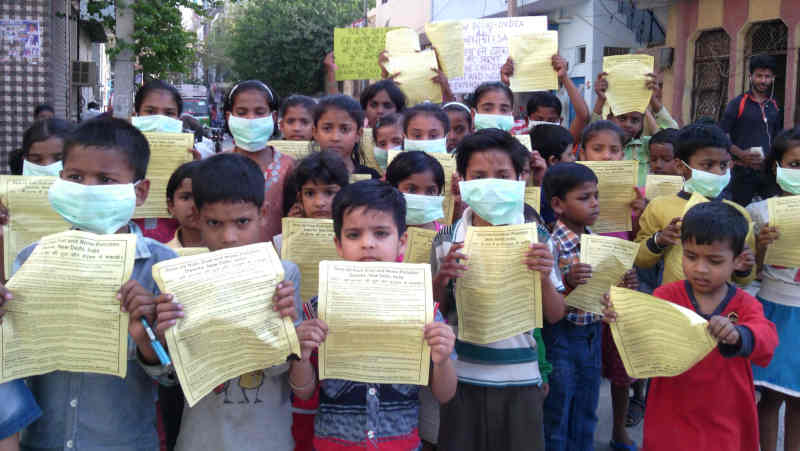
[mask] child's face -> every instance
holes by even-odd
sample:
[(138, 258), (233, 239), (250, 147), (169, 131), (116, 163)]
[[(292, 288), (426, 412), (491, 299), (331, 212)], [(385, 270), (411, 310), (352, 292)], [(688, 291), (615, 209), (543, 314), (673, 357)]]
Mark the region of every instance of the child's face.
[(335, 195), (340, 191), (341, 187), (336, 184), (319, 184), (312, 180), (303, 184), (300, 191), (298, 201), (300, 201), (306, 218), (325, 219), (331, 219), (332, 215), (332, 202)]
[(273, 113), (273, 120), (278, 112), (272, 112), (270, 108), (266, 93), (256, 89), (249, 89), (237, 92), (235, 96), (232, 111), (226, 114), (226, 120), (232, 114), (237, 117), (249, 119), (253, 119), (267, 116)]
[(498, 89), (494, 89), (481, 95), (480, 99), (476, 107), (476, 112), (483, 114), (512, 115), (513, 114), (511, 101), (505, 93)]
[(172, 94), (166, 90), (159, 89), (152, 91), (144, 98), (137, 115), (141, 116), (160, 115), (166, 116), (178, 119), (178, 111), (179, 107), (176, 102)]
[[(781, 167), (787, 169), (800, 169), (800, 146), (795, 146), (785, 151), (781, 158), (780, 163)], [(775, 169), (773, 167), (773, 172)]]
[(649, 166), (651, 174), (662, 175), (679, 175), (678, 167), (679, 161), (675, 156), (672, 144), (666, 143), (657, 143), (649, 145)]
[(551, 200), (551, 206), (556, 213), (561, 219), (580, 226), (592, 226), (596, 221), (599, 215), (598, 188), (596, 182), (585, 182), (576, 188), (568, 192), (563, 200), (557, 196), (553, 196)]
[(622, 160), (624, 155), (622, 143), (618, 134), (608, 130), (603, 130), (598, 132), (588, 141), (586, 146), (580, 150), (581, 160), (586, 161), (613, 161)]
[(566, 150), (561, 154), (559, 162), (571, 163), (576, 161), (576, 156), (571, 146), (568, 146)]
[(192, 179), (187, 177), (183, 179), (181, 183), (173, 194), (173, 200), (167, 200), (168, 211), (178, 222), (182, 227), (190, 229), (198, 229), (198, 225), (199, 215), (194, 203), (192, 188)]
[(406, 240), (406, 234), (399, 235), (397, 226), (391, 213), (382, 211), (368, 209), (364, 206), (354, 208), (345, 212), (342, 219), (341, 236), (334, 238), (339, 256), (348, 261), (373, 261), (396, 262), (399, 255), (405, 252)]
[(303, 106), (298, 105), (287, 108), (280, 122), (280, 129), (282, 134), (286, 140), (305, 141), (311, 140), (312, 136), (312, 117), (310, 112)]
[(432, 171), (425, 171), (423, 172), (415, 173), (398, 183), (397, 189), (403, 193), (423, 195), (432, 196), (436, 196), (440, 195), (440, 189), (436, 182), (434, 175)]
[[(61, 173), (61, 178), (68, 181), (85, 185), (106, 185), (135, 183), (135, 172), (128, 160), (121, 151), (74, 145), (70, 150), (67, 157), (63, 162), (63, 169)], [(141, 206), (146, 200), (149, 190), (149, 180), (143, 179), (133, 187), (137, 196), (136, 205)]]
[(562, 118), (553, 107), (538, 106), (536, 110), (528, 116), (529, 121), (539, 121), (555, 123), (561, 123)]
[[(694, 169), (712, 173), (718, 175), (724, 175), (729, 169), (731, 161), (731, 157), (727, 150), (723, 148), (708, 147), (697, 150), (689, 159), (688, 166)], [(678, 168), (681, 170), (683, 177), (687, 180), (691, 178), (691, 170), (683, 164), (679, 164)]]
[(199, 227), (203, 241), (211, 251), (236, 247), (262, 242), (262, 230), (264, 226), (264, 214), (263, 209), (250, 202), (236, 201), (238, 202), (216, 202), (203, 205), (200, 211)]
[(43, 141), (36, 142), (32, 144), (25, 159), (34, 164), (45, 166), (56, 162), (62, 160), (63, 152), (63, 139), (54, 136)]
[(418, 114), (409, 121), (406, 131), (406, 138), (414, 140), (433, 140), (445, 137), (444, 128), (443, 124), (434, 116), (431, 114)]
[(715, 241), (710, 244), (697, 244), (693, 238), (682, 242), (683, 250), (682, 262), (684, 273), (696, 294), (710, 294), (725, 284), (730, 278), (735, 268), (737, 261), (737, 257), (734, 253), (728, 241)]
[(451, 128), (447, 136), (447, 151), (452, 152), (464, 138), (467, 135), (472, 132), (468, 119), (465, 115), (465, 112), (451, 111), (447, 112)]
[(403, 135), (401, 127), (398, 123), (393, 125), (380, 127), (376, 131), (377, 138), (376, 143), (377, 147), (386, 150), (403, 147)]
[(625, 133), (625, 142), (627, 142), (639, 135), (642, 130), (643, 126), (644, 115), (639, 112), (632, 112), (621, 115), (612, 116), (611, 120), (621, 127)]
[(323, 150), (332, 150), (337, 152), (345, 161), (349, 161), (356, 144), (361, 139), (362, 129), (345, 110), (331, 108), (323, 113), (313, 128), (313, 137)]
[(381, 90), (371, 99), (367, 103), (365, 113), (368, 121), (369, 127), (373, 127), (379, 118), (389, 114), (396, 113), (397, 109), (386, 90)]
[(476, 152), (471, 155), (463, 178), (468, 181), (477, 179), (492, 178), (515, 180), (519, 179), (509, 154), (500, 150), (489, 149), (481, 152)]

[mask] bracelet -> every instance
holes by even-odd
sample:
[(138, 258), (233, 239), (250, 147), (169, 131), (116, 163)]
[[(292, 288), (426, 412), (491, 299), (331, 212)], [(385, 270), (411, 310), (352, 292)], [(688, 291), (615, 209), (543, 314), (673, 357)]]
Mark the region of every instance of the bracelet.
[(316, 376), (312, 375), (311, 381), (302, 386), (296, 386), (292, 381), (291, 377), (288, 377), (288, 381), (291, 389), (295, 391), (302, 391), (307, 389), (312, 386), (316, 386)]
[(653, 236), (653, 241), (656, 247), (659, 249), (663, 251), (666, 247), (664, 246), (662, 246), (657, 242), (658, 238), (659, 237), (661, 232), (659, 231), (657, 231)]

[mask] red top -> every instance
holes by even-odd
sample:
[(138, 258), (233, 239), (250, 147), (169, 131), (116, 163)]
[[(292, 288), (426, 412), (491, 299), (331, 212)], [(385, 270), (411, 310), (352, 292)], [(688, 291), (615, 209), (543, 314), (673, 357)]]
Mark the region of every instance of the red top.
[[(644, 422), (644, 451), (677, 450), (700, 450), (753, 451), (759, 449), (758, 424), (751, 364), (767, 366), (779, 341), (774, 324), (765, 318), (761, 303), (741, 289), (731, 287), (730, 293), (713, 314), (736, 319), (735, 324), (747, 328), (752, 334), (752, 351), (747, 355), (723, 357), (719, 346), (691, 369), (676, 377), (651, 379)], [(653, 295), (690, 309), (707, 318), (695, 306), (689, 284), (684, 280), (658, 287)], [(742, 351), (747, 351), (746, 346), (743, 339)]]

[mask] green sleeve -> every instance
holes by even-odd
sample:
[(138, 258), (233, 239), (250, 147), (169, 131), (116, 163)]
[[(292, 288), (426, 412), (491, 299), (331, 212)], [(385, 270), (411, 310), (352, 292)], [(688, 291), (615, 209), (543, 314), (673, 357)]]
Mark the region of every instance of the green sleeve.
[(534, 339), (535, 339), (538, 357), (538, 362), (540, 373), (542, 377), (543, 383), (548, 383), (548, 377), (552, 370), (552, 366), (546, 359), (546, 350), (544, 342), (541, 333), (541, 329), (534, 329)]

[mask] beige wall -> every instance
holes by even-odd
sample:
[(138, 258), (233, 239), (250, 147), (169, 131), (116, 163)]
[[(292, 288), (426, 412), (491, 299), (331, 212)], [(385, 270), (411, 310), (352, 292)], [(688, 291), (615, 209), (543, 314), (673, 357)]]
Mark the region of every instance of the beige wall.
[(424, 24), (430, 21), (431, 16), (432, 0), (389, 0), (385, 3), (382, 3), (383, 0), (377, 0), (378, 5), (375, 9), (375, 26), (381, 27), (386, 26), (388, 20), (388, 26), (404, 26), (412, 28), (419, 32), (423, 31)]

